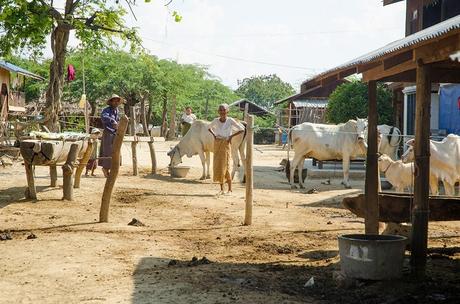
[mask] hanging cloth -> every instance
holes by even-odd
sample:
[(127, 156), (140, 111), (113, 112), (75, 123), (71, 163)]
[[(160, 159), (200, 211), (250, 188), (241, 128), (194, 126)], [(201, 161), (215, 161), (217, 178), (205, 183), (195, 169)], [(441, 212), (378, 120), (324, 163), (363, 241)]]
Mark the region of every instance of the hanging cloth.
[(71, 64), (70, 63), (67, 67), (67, 81), (70, 82), (74, 80), (75, 80), (75, 69), (73, 65)]

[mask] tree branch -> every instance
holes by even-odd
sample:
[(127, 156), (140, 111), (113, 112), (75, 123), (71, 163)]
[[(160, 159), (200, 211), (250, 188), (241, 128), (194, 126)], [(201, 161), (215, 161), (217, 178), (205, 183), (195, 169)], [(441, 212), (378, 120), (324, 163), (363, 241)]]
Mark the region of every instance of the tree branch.
[(38, 0), (41, 4), (49, 9), (49, 12), (51, 16), (55, 19), (59, 21), (63, 20), (63, 18), (62, 16), (57, 9), (56, 9), (51, 5), (50, 5), (43, 0)]

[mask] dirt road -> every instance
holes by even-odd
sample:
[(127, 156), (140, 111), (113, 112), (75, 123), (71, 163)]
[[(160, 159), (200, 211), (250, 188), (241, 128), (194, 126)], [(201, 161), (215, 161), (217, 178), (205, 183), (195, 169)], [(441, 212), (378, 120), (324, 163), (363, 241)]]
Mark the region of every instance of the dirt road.
[[(457, 222), (430, 224), (430, 247), (434, 248), (428, 263), (428, 280), (416, 283), (407, 274), (402, 280), (376, 283), (362, 281), (360, 286), (337, 286), (332, 273), (338, 269), (337, 234), (363, 232), (363, 221), (342, 208), (340, 202), (343, 196), (362, 191), (363, 181), (353, 182), (354, 189), (344, 190), (337, 179), (330, 185), (322, 185), (320, 180), (308, 181), (304, 192), (290, 190), (283, 173), (275, 170), (286, 153), (273, 146), (259, 146), (254, 156), (255, 166), (254, 218), (252, 227), (242, 226), (244, 211), (244, 187), (237, 183), (232, 195), (217, 196), (218, 186), (208, 181), (199, 181), (201, 170), (198, 157), (183, 160), (193, 168), (186, 179), (171, 179), (165, 169), (168, 163), (166, 152), (172, 143), (155, 143), (162, 173), (154, 177), (148, 174), (149, 155), (147, 147), (141, 145), (140, 163), (145, 165), (138, 177), (131, 176), (129, 147), (123, 147), (123, 167), (116, 186), (110, 212), (110, 224), (97, 223), (104, 180), (99, 170), (98, 177), (83, 178), (81, 189), (75, 190), (75, 202), (61, 202), (62, 188), (49, 188), (46, 168), (37, 168), (38, 202), (25, 201), (23, 195), (26, 182), (23, 167), (19, 164), (0, 170), (0, 231), (10, 231), (11, 240), (0, 241), (0, 303), (285, 303), (376, 303), (459, 302), (460, 286), (460, 233)], [(146, 226), (127, 226), (133, 218), (140, 220)], [(313, 275), (316, 284), (310, 288), (303, 286)], [(305, 194), (312, 187), (320, 191), (316, 194)]]

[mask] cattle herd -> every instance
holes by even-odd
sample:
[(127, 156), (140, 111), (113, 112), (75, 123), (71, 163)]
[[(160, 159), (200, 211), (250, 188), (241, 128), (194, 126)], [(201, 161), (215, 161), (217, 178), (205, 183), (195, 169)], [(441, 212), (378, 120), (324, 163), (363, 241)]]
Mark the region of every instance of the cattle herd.
[[(306, 122), (295, 126), (289, 131), (288, 140), (288, 149), (294, 152), (293, 160), (288, 162), (290, 167), (289, 181), (292, 188), (296, 188), (294, 181), (295, 168), (301, 173), (303, 171), (305, 158), (313, 158), (320, 161), (341, 160), (343, 169), (343, 179), (342, 183), (346, 188), (350, 187), (349, 177), (350, 161), (357, 158), (364, 158), (367, 151), (367, 119), (358, 118), (342, 124), (335, 125), (310, 123)], [(402, 155), (401, 160), (397, 159), (403, 136), (398, 128), (386, 125), (378, 125), (379, 145), (378, 150), (380, 155), (378, 161), (379, 169), (398, 192), (412, 191), (414, 179), (414, 138), (405, 143), (407, 148), (406, 152)], [(443, 183), (445, 195), (455, 195), (455, 185), (460, 179), (460, 136), (450, 134), (441, 141), (430, 141), (430, 190), (433, 195), (439, 194), (439, 182)], [(185, 154), (188, 158), (199, 154), (203, 169), (201, 179), (210, 178), (210, 154), (213, 150), (213, 137), (208, 131), (208, 122), (198, 120), (193, 123), (188, 133), (167, 153), (171, 160), (169, 166), (177, 166)], [(232, 179), (238, 167), (245, 164), (245, 133), (234, 138), (231, 151), (233, 162)], [(298, 181), (300, 189), (304, 187), (302, 177)]]

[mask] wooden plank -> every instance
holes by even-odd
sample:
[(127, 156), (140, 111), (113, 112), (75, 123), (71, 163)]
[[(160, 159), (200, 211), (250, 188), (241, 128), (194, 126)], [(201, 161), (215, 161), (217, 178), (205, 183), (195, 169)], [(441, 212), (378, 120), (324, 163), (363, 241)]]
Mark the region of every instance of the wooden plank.
[(412, 61), (407, 61), (403, 63), (386, 70), (384, 70), (383, 64), (376, 67), (363, 72), (363, 81), (367, 82), (372, 80), (376, 80), (381, 81), (383, 78), (396, 75), (409, 70), (414, 70), (416, 67), (416, 63)]
[[(411, 221), (411, 209), (413, 198), (413, 196), (409, 194), (397, 193), (386, 193), (384, 192), (379, 194), (379, 222), (388, 222), (403, 223)], [(430, 214), (429, 212), (429, 221), (460, 221), (460, 198), (454, 197), (432, 196), (429, 199)], [(364, 194), (362, 194), (355, 196), (347, 197), (343, 199), (342, 204), (345, 208), (349, 210), (358, 217), (365, 218), (367, 206)]]
[(414, 57), (414, 52), (412, 49), (398, 54), (394, 56), (388, 58), (383, 61), (383, 66), (384, 70), (386, 70), (408, 61), (412, 61)]
[(425, 270), (427, 250), (428, 232), (429, 198), (429, 180), (430, 168), (429, 164), (430, 156), (430, 146), (429, 142), (430, 132), (431, 89), (430, 71), (430, 67), (426, 65), (419, 59), (417, 65), (416, 98), (415, 138), (415, 165), (414, 206), (412, 212), (412, 224), (411, 263), (415, 270), (416, 274), (423, 274)]
[(125, 136), (123, 142), (135, 142), (133, 141), (140, 142), (153, 142), (153, 138), (148, 136)]
[(49, 167), (50, 173), (50, 187), (56, 187), (57, 185), (57, 169), (56, 165), (52, 165)]
[(367, 158), (365, 186), (365, 195), (367, 203), (367, 206), (365, 222), (365, 234), (378, 234), (379, 222), (378, 224), (379, 213), (378, 190), (379, 181), (378, 170), (378, 161), (377, 124), (378, 120), (377, 107), (377, 83), (371, 80), (368, 84), (368, 146), (366, 160)]
[(62, 164), (66, 161), (71, 145), (75, 143), (79, 146), (78, 157), (82, 157), (85, 150), (87, 146), (87, 142), (82, 140), (74, 141), (43, 140), (22, 140), (20, 143), (20, 149), (23, 160), (32, 164), (32, 165), (47, 166), (51, 165)]

